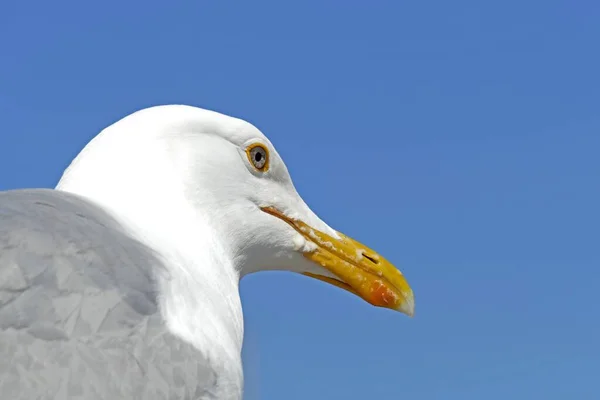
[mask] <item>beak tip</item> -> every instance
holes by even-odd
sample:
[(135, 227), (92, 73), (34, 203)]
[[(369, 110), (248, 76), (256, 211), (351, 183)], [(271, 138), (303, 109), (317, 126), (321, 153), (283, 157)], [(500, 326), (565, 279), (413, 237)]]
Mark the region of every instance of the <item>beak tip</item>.
[(400, 303), (400, 304), (396, 310), (410, 317), (414, 317), (415, 307), (414, 298), (411, 294), (411, 296), (407, 296), (404, 301)]

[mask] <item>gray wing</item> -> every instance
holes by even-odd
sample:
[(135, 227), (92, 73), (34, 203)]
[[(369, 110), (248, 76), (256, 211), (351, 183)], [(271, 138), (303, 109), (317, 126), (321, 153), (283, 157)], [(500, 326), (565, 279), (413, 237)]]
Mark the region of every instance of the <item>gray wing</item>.
[(57, 191), (40, 189), (0, 192), (0, 394), (3, 399), (196, 399), (210, 393), (215, 377), (199, 353), (166, 330), (159, 312), (153, 274), (164, 267), (150, 249), (127, 235), (115, 220), (96, 206), (76, 196)]

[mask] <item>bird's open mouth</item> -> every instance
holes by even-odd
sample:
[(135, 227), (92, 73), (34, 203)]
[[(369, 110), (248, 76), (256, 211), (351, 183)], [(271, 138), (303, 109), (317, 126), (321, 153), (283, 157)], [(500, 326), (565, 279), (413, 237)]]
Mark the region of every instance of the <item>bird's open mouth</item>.
[(373, 305), (400, 311), (410, 316), (414, 315), (414, 296), (412, 290), (401, 272), (383, 257), (360, 243), (338, 232), (339, 238), (334, 237), (312, 227), (300, 220), (290, 217), (273, 207), (262, 207), (263, 211), (284, 221), (290, 225), (308, 241), (315, 245), (312, 249), (304, 251), (304, 256), (310, 260), (320, 265), (339, 279), (319, 275), (311, 273), (304, 274), (346, 290), (358, 296)]

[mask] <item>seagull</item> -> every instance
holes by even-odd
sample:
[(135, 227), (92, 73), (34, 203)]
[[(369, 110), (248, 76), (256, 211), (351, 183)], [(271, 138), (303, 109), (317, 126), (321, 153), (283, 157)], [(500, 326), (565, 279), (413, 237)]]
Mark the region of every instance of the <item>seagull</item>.
[(297, 192), (283, 160), (267, 137), (248, 121), (188, 105), (164, 105), (138, 110), (107, 127), (91, 140), (67, 167), (55, 189), (22, 189), (0, 192), (0, 392), (5, 399), (167, 399), (240, 400), (243, 393), (242, 359), (243, 316), (238, 284), (245, 275), (266, 270), (286, 270), (305, 275), (353, 293), (372, 305), (414, 315), (414, 295), (402, 273), (377, 252), (331, 228), (310, 209)]

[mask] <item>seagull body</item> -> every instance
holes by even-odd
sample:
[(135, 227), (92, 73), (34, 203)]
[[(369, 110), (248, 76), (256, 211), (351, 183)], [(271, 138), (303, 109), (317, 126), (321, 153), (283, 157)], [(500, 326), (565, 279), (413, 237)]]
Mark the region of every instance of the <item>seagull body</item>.
[(414, 307), (413, 293), (401, 273), (376, 252), (332, 229), (311, 211), (296, 191), (283, 160), (262, 132), (246, 121), (191, 106), (155, 106), (129, 115), (99, 133), (69, 165), (55, 189), (29, 189), (0, 192), (0, 392), (4, 398), (19, 399), (198, 399), (238, 400), (242, 398), (243, 380), (241, 353), (243, 337), (243, 316), (238, 283), (247, 274), (264, 270), (287, 270), (313, 277), (356, 294), (372, 304), (412, 315)]

